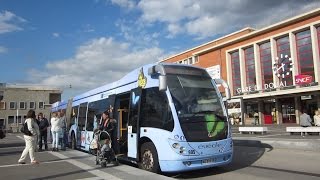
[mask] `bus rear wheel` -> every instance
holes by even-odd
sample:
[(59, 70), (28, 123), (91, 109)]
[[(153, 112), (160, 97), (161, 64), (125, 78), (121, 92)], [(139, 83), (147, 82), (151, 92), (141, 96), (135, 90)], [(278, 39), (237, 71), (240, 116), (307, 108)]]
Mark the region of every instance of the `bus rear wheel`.
[(147, 142), (141, 145), (140, 157), (140, 160), (139, 167), (142, 169), (152, 172), (156, 173), (160, 171), (160, 169), (157, 152), (155, 147), (153, 143), (151, 142)]

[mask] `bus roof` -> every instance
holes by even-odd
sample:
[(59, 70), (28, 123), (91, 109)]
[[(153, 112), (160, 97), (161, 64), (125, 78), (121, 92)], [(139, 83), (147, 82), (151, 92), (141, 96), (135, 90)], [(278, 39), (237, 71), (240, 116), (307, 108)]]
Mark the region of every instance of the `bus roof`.
[[(151, 63), (153, 64), (148, 64), (140, 67), (130, 72), (120, 79), (116, 81), (99, 87), (88, 91), (74, 97), (72, 98), (73, 102), (75, 102), (86, 98), (92, 96), (111, 90), (119, 87), (127, 85), (131, 83), (137, 82), (139, 73), (143, 68), (144, 75), (148, 75), (148, 69), (153, 66), (159, 64), (159, 63)], [(62, 100), (62, 101), (52, 104), (52, 111), (54, 110), (58, 110), (66, 108), (68, 101)], [(186, 66), (190, 67), (190, 65), (181, 64), (165, 63), (161, 63), (161, 64), (165, 65), (176, 66)], [(194, 68), (202, 69), (204, 69), (200, 67), (196, 67)]]

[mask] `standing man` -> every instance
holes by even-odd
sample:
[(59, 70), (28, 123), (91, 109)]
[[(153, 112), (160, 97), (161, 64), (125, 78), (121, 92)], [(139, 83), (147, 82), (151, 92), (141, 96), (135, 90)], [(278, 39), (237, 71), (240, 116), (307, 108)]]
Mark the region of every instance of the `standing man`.
[(66, 150), (67, 142), (68, 141), (67, 138), (67, 126), (66, 117), (64, 112), (63, 110), (59, 113), (59, 117), (62, 124), (62, 135), (61, 139), (62, 137), (61, 146), (61, 150)]
[(49, 126), (49, 121), (42, 115), (44, 114), (40, 112), (38, 115), (38, 119), (40, 132), (39, 147), (39, 151), (42, 151), (42, 141), (44, 141), (45, 149), (46, 150), (48, 150), (47, 139), (47, 130)]

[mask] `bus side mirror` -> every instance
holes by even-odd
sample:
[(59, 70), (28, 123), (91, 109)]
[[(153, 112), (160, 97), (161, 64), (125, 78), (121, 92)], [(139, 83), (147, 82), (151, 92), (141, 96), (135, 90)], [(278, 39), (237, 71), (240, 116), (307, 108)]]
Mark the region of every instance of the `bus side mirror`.
[(226, 97), (223, 98), (223, 101), (226, 101), (231, 99), (231, 94), (229, 86), (223, 79), (214, 79), (214, 80), (216, 84), (220, 84), (224, 87), (225, 91)]
[(165, 91), (167, 88), (167, 83), (166, 76), (164, 75), (159, 75), (159, 91)]

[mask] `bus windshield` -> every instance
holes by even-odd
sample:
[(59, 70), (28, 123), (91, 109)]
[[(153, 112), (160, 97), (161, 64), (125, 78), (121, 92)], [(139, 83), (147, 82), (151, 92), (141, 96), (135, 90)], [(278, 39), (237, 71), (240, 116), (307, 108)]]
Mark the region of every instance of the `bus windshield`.
[(222, 104), (216, 91), (211, 81), (211, 77), (188, 75), (168, 74), (167, 77), (168, 87), (170, 91), (177, 113), (183, 132), (187, 141), (192, 142), (201, 142), (208, 141), (219, 140), (227, 138), (228, 129), (227, 125), (227, 120), (223, 112)]

